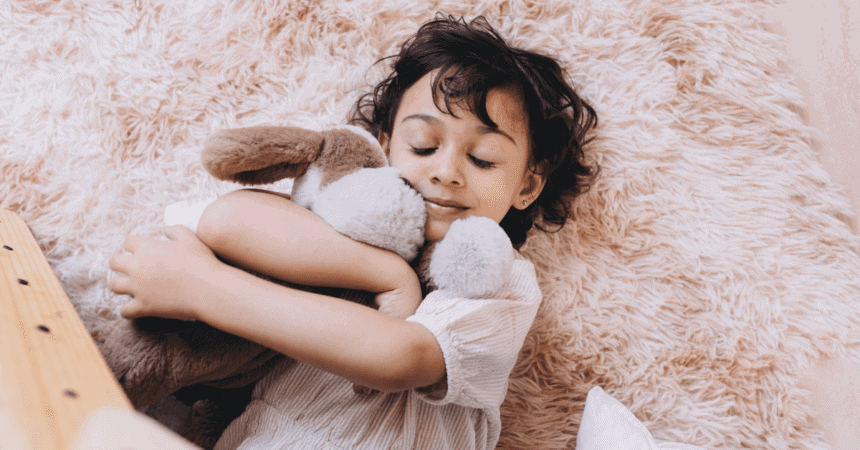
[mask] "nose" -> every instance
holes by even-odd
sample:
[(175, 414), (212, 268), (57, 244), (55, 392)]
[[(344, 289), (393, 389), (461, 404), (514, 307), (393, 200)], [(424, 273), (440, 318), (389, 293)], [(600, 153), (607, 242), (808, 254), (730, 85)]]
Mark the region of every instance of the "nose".
[(460, 162), (457, 156), (456, 149), (448, 148), (439, 148), (435, 153), (432, 161), (430, 161), (432, 165), (430, 172), (432, 181), (443, 185), (449, 185), (461, 187), (465, 184), (465, 180), (461, 171)]

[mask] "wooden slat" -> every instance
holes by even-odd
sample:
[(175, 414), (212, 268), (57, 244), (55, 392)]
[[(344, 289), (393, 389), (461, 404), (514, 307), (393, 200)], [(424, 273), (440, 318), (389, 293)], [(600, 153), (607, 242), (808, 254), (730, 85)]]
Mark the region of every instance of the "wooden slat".
[(0, 209), (0, 435), (23, 448), (65, 450), (72, 444), (84, 420), (98, 408), (109, 406), (132, 410), (130, 404), (76, 313), (26, 224), (13, 212)]

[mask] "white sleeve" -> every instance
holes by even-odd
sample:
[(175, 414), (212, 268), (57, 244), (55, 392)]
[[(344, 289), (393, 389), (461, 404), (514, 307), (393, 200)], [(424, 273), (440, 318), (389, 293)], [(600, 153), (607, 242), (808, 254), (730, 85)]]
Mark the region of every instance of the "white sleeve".
[(167, 226), (182, 225), (196, 233), (199, 221), (206, 207), (219, 198), (216, 194), (202, 199), (191, 200), (179, 202), (168, 205), (165, 209), (165, 222)]
[(542, 299), (532, 263), (522, 258), (517, 258), (506, 284), (490, 298), (462, 298), (447, 290), (435, 290), (424, 299), (415, 314), (406, 320), (423, 325), (434, 335), (443, 352), (446, 366), (446, 380), (436, 385), (416, 390), (423, 399), (429, 403), (441, 405), (451, 403), (474, 408), (498, 408), (503, 401), (507, 390), (508, 378)]

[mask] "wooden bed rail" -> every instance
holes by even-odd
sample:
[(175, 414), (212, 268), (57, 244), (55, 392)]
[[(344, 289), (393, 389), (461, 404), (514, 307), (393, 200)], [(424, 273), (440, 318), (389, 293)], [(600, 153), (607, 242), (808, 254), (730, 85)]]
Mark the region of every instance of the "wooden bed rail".
[[(163, 429), (135, 412), (76, 313), (27, 226), (17, 214), (0, 208), (0, 449), (64, 450), (74, 448), (81, 435), (89, 435), (86, 447), (139, 449), (144, 448), (192, 448), (188, 444), (172, 437)], [(157, 440), (165, 445), (152, 446)], [(109, 425), (114, 420), (119, 428)], [(97, 423), (92, 423), (92, 417), (98, 418)]]

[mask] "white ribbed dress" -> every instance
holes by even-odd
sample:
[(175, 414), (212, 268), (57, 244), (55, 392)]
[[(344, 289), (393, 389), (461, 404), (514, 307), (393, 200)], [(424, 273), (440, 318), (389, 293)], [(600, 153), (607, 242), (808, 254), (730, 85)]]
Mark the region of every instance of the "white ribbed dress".
[(532, 263), (517, 255), (512, 272), (504, 287), (490, 298), (462, 298), (442, 290), (431, 293), (423, 300), (416, 313), (406, 320), (421, 324), (433, 333), (442, 349), (446, 365), (446, 380), (429, 388), (392, 393), (354, 394), (350, 381), (303, 363), (287, 359), (257, 384), (252, 401), (245, 412), (228, 427), (216, 446), (216, 450), (240, 449), (494, 449), (500, 434), (500, 406), (506, 394), (508, 378), (542, 298)]

